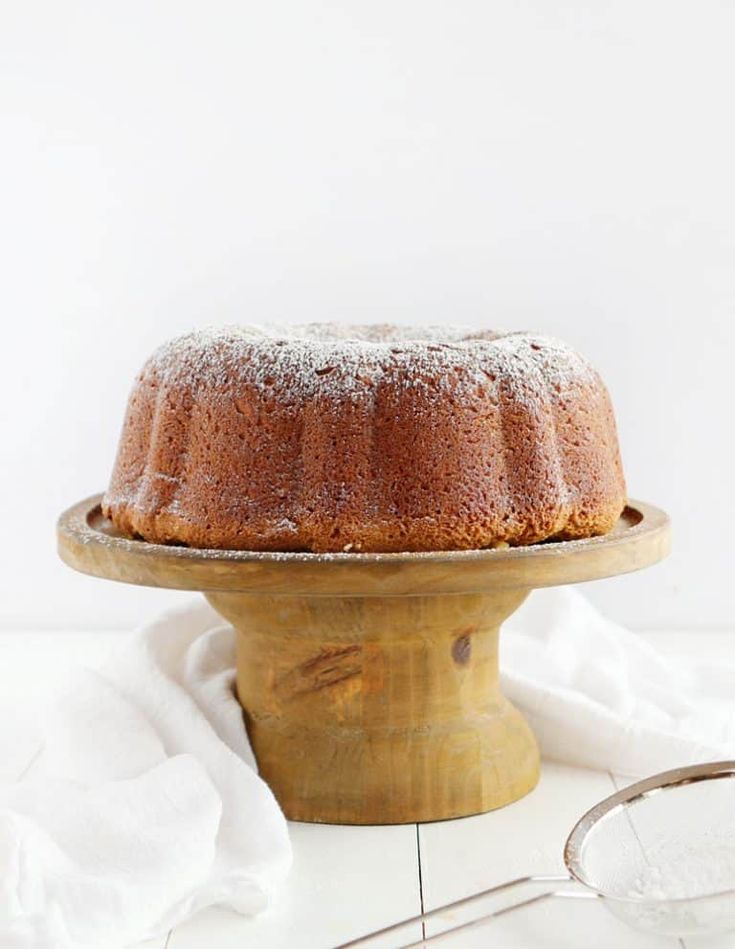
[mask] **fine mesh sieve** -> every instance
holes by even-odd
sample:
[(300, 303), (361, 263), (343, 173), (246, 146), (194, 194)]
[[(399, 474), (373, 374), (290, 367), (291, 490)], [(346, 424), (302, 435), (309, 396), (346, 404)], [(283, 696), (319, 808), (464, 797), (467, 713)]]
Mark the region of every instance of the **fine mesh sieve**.
[[(664, 772), (627, 787), (596, 805), (577, 822), (566, 842), (563, 857), (570, 876), (530, 876), (508, 882), (346, 944), (342, 947), (373, 946), (414, 947), (451, 939), (460, 932), (485, 924), (491, 919), (528, 905), (554, 898), (599, 898), (612, 913), (635, 928), (675, 936), (714, 934), (735, 928), (735, 760), (703, 764)], [(425, 925), (430, 919), (432, 932), (417, 941), (417, 924)], [(468, 921), (457, 922), (458, 911), (468, 912), (474, 909), (481, 912)], [(496, 903), (492, 911), (487, 909), (488, 900)]]

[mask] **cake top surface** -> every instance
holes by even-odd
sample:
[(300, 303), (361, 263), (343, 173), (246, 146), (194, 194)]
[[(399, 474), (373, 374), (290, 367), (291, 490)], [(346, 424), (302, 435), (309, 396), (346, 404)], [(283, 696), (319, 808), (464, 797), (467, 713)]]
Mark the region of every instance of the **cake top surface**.
[(506, 332), (457, 326), (311, 323), (288, 326), (243, 325), (201, 328), (169, 341), (156, 351), (143, 369), (166, 381), (195, 385), (225, 386), (236, 377), (265, 389), (275, 386), (306, 398), (318, 393), (349, 395), (350, 391), (369, 387), (388, 374), (400, 386), (429, 386), (434, 389), (470, 385), (495, 386), (508, 379), (530, 396), (545, 391), (551, 384), (558, 392), (582, 381), (590, 381), (597, 376), (589, 362), (564, 343), (553, 338), (525, 332)]
[(490, 340), (509, 334), (491, 329), (474, 329), (462, 326), (422, 325), (403, 325), (382, 323), (370, 324), (346, 324), (325, 322), (266, 327), (250, 325), (229, 328), (250, 337), (273, 339), (308, 340), (325, 343), (348, 342), (379, 345), (398, 342), (435, 343), (451, 344), (479, 340)]

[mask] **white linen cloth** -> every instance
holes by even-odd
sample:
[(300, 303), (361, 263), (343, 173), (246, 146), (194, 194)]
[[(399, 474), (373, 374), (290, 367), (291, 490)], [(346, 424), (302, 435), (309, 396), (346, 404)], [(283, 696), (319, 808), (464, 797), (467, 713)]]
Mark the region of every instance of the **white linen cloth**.
[[(43, 749), (23, 780), (0, 785), (0, 945), (5, 949), (95, 949), (122, 946), (165, 931), (198, 909), (216, 903), (250, 915), (264, 908), (289, 870), (291, 855), (286, 823), (269, 789), (256, 774), (239, 706), (234, 697), (234, 635), (202, 599), (167, 613), (131, 636), (99, 671), (83, 670), (50, 708), (45, 724)], [(508, 623), (500, 642), (503, 689), (531, 721), (545, 756), (576, 764), (638, 775), (701, 760), (735, 756), (735, 670), (702, 665), (694, 668), (661, 656), (642, 638), (604, 619), (577, 591), (565, 588), (535, 592)]]
[(100, 949), (123, 946), (165, 931), (200, 908), (217, 903), (248, 914), (263, 910), (291, 866), (291, 851), (286, 822), (270, 790), (256, 774), (240, 708), (234, 697), (234, 634), (202, 599), (168, 612), (130, 637), (98, 672), (83, 669), (50, 709), (44, 724), (44, 748), (23, 782), (0, 786), (0, 945), (5, 949)]
[(500, 645), (502, 687), (506, 696), (523, 712), (535, 732), (543, 756), (563, 762), (638, 777), (651, 775), (663, 770), (711, 760), (735, 758), (735, 647), (732, 665), (696, 663), (663, 655), (641, 636), (602, 616), (582, 594), (572, 587), (536, 590), (505, 624)]

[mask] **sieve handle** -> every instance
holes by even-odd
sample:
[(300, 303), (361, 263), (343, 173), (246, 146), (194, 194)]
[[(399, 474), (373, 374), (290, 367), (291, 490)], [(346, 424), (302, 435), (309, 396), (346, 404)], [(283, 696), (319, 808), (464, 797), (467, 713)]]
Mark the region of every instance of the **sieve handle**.
[[(502, 889), (508, 890), (512, 887), (535, 883), (539, 884), (544, 883), (546, 887), (542, 892), (507, 905), (497, 910), (482, 915), (465, 923), (458, 924), (433, 935), (425, 936), (420, 940), (401, 947), (403, 949), (417, 949), (430, 943), (435, 945), (444, 939), (448, 938), (461, 931), (465, 932), (473, 928), (483, 926), (490, 920), (503, 916), (516, 910), (555, 898), (596, 899), (598, 894), (583, 887), (573, 879), (566, 877), (529, 877), (521, 878), (503, 886)], [(550, 886), (555, 879), (554, 887)]]
[(484, 912), (478, 917), (443, 930), (433, 935), (426, 935), (418, 941), (393, 943), (403, 949), (416, 949), (430, 943), (435, 944), (443, 938), (485, 923), (490, 920), (527, 906), (555, 897), (596, 898), (597, 894), (585, 889), (569, 876), (544, 875), (522, 877), (503, 883), (384, 928), (342, 945), (337, 949), (366, 949), (370, 946), (386, 945), (382, 938), (392, 933), (398, 936), (400, 930), (434, 919), (453, 910), (469, 907), (484, 899), (532, 887), (542, 887), (541, 891), (531, 896), (526, 896), (489, 913)]

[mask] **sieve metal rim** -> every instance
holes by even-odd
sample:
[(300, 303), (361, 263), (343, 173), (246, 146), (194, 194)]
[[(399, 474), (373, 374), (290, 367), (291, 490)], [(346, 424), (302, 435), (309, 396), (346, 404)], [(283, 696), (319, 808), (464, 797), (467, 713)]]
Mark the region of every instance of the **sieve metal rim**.
[(582, 864), (582, 849), (588, 834), (600, 820), (613, 815), (638, 801), (668, 790), (710, 780), (735, 779), (735, 759), (709, 762), (674, 769), (659, 773), (620, 790), (592, 807), (575, 824), (567, 838), (564, 849), (564, 862), (571, 877), (604, 899), (631, 904), (667, 904), (671, 903), (686, 904), (722, 897), (735, 897), (735, 888), (689, 897), (672, 897), (664, 899), (616, 895), (600, 890), (585, 874)]

